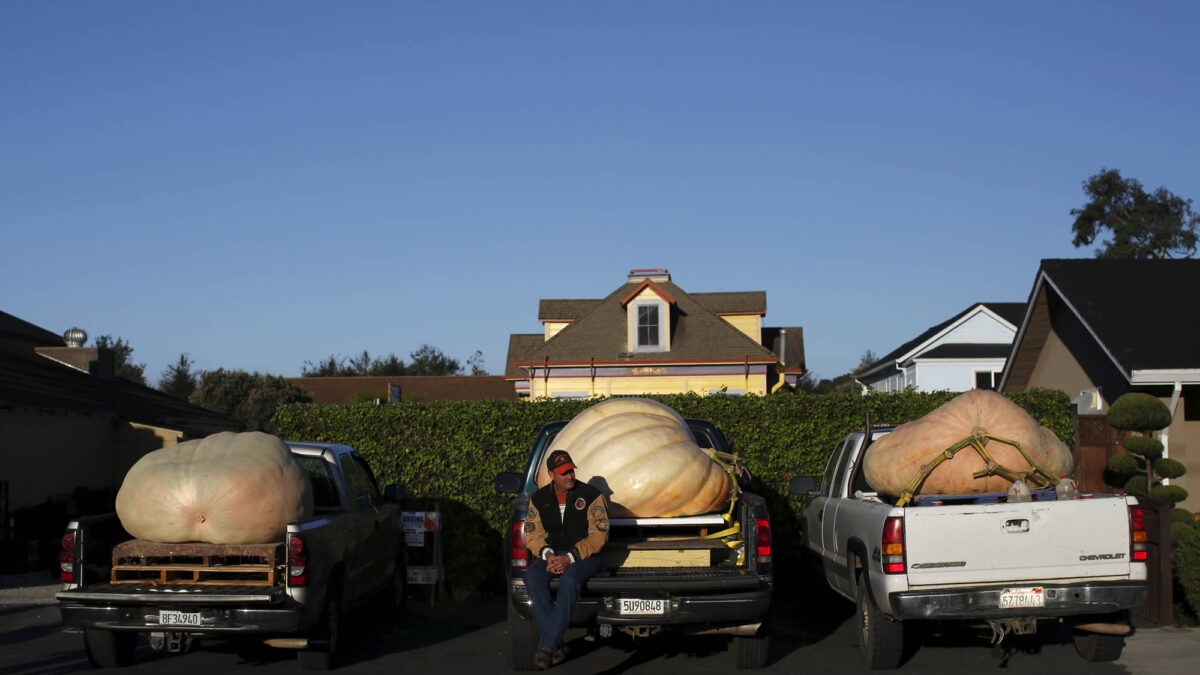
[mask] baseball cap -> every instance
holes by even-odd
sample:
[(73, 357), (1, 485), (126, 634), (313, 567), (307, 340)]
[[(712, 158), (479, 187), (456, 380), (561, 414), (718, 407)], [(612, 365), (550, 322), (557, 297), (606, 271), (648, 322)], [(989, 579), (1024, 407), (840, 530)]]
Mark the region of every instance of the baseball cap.
[(576, 468), (569, 454), (563, 450), (555, 450), (550, 455), (547, 461), (547, 469), (561, 475), (572, 469)]

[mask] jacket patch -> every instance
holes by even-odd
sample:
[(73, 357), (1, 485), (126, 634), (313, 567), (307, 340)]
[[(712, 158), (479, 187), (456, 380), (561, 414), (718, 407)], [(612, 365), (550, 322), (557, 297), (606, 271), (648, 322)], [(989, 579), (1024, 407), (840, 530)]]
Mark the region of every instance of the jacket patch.
[(528, 521), (533, 521), (537, 519), (537, 511), (531, 506), (528, 511), (525, 519)]
[(596, 521), (595, 526), (596, 530), (603, 532), (607, 531), (609, 527), (609, 523), (606, 518), (602, 518)]
[(600, 505), (595, 505), (591, 511), (592, 518), (597, 519), (601, 519), (607, 517), (604, 508)]
[(586, 506), (586, 501), (581, 497), (575, 501), (575, 508), (578, 510), (583, 510)]
[(536, 529), (536, 525), (531, 521), (527, 521), (524, 525), (524, 531), (528, 533), (534, 532)]

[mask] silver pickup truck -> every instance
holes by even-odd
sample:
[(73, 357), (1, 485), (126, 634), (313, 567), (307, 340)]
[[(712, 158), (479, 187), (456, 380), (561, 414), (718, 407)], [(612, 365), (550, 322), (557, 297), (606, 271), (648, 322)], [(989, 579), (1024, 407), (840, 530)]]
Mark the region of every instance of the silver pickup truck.
[(82, 629), (88, 660), (97, 667), (117, 667), (132, 664), (138, 633), (148, 636), (151, 647), (159, 651), (186, 652), (195, 638), (251, 636), (273, 646), (296, 649), (301, 667), (314, 671), (334, 667), (339, 653), (340, 621), (343, 612), (385, 591), (397, 608), (403, 604), (406, 577), (403, 529), (399, 503), (404, 489), (391, 485), (382, 494), (367, 463), (349, 446), (288, 442), (292, 454), (311, 479), (315, 509), (312, 519), (287, 525), (286, 540), (259, 545), (171, 544), (130, 540), (114, 514), (72, 521), (64, 535), (60, 561), (63, 589), (56, 595), (65, 624)]
[[(1033, 634), (1039, 620), (1052, 619), (1072, 626), (1076, 651), (1089, 662), (1118, 659), (1129, 627), (1125, 610), (1143, 603), (1147, 595), (1147, 548), (1143, 516), (1135, 498), (1115, 495), (1057, 495), (1054, 490), (1033, 493), (1030, 501), (1009, 501), (1008, 495), (925, 495), (900, 508), (894, 500), (873, 491), (863, 478), (861, 461), (867, 447), (867, 430), (847, 435), (832, 454), (819, 486), (813, 477), (795, 477), (789, 487), (792, 494), (814, 497), (805, 509), (802, 525), (803, 542), (834, 591), (857, 603), (861, 655), (870, 668), (895, 668), (902, 660), (906, 629), (912, 620), (964, 621), (990, 626), (995, 645), (1007, 634)], [(868, 434), (873, 441), (890, 432), (891, 428), (874, 428)]]

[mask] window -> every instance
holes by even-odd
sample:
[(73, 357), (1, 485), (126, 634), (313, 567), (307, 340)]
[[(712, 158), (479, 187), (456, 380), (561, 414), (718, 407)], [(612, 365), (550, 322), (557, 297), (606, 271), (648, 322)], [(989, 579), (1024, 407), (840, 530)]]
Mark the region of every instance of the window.
[(979, 370), (974, 371), (975, 381), (975, 389), (995, 390), (999, 382), (1001, 371)]
[(627, 308), (628, 338), (631, 352), (660, 352), (669, 350), (669, 316), (666, 304), (656, 299), (633, 301)]
[(370, 508), (375, 503), (379, 501), (379, 493), (374, 478), (365, 464), (348, 455), (341, 455), (339, 461), (345, 478), (351, 501), (360, 509)]
[(642, 348), (658, 347), (660, 343), (659, 336), (659, 307), (655, 305), (638, 305), (637, 310), (637, 347)]

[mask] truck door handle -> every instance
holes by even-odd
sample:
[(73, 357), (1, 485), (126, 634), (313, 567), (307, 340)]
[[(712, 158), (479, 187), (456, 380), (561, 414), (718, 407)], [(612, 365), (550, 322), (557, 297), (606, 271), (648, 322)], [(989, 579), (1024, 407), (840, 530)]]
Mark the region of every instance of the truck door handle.
[(1026, 519), (1013, 519), (1005, 522), (1004, 529), (1006, 533), (1020, 533), (1029, 532), (1030, 528), (1030, 522)]

